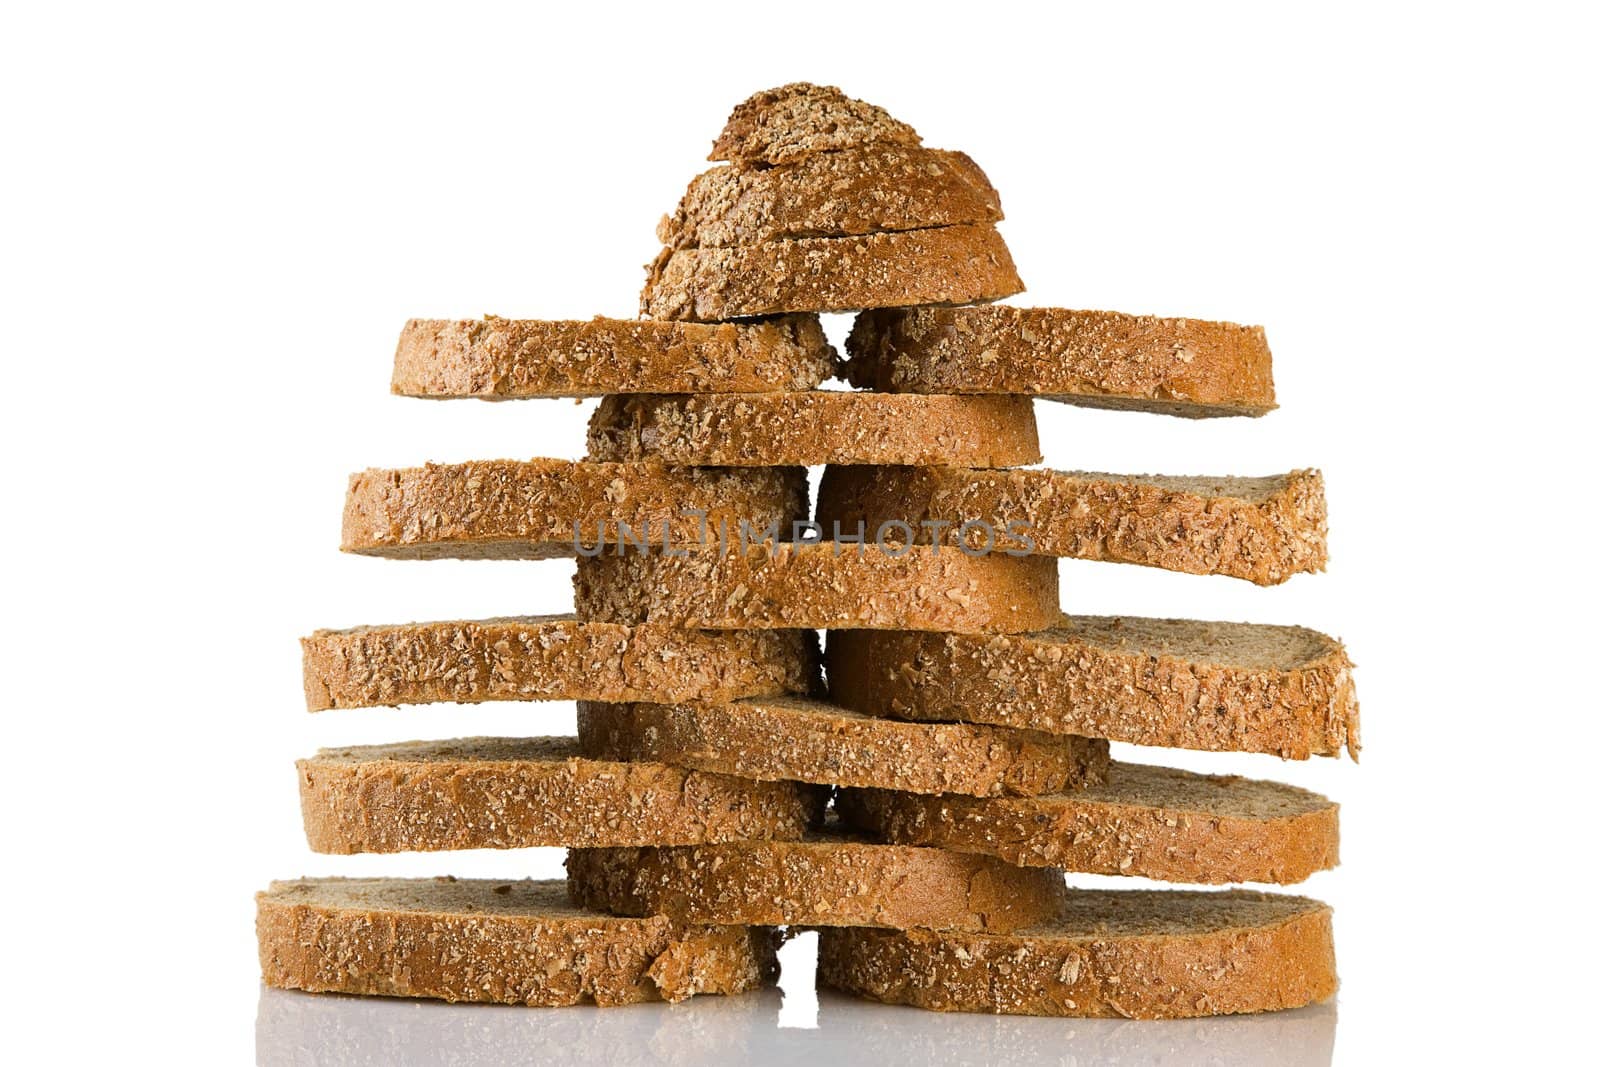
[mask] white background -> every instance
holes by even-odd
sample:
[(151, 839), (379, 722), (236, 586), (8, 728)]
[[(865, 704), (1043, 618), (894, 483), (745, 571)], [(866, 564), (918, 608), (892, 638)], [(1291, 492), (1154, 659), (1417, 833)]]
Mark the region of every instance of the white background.
[[(1004, 231), (1034, 303), (1265, 323), (1282, 407), (1264, 420), (1186, 421), (1038, 405), (1048, 464), (1097, 470), (1258, 474), (1315, 464), (1329, 479), (1333, 564), (1276, 588), (1108, 565), (1062, 564), (1068, 610), (1304, 623), (1345, 637), (1358, 663), (1367, 750), (1361, 763), (1155, 753), (1141, 758), (1294, 780), (1344, 803), (1344, 865), (1304, 887), (1335, 904), (1341, 974), (1336, 1054), (1345, 1063), (1437, 1049), (1488, 1059), (1572, 1038), (1594, 976), (1588, 775), (1595, 739), (1593, 425), (1596, 380), (1593, 33), (1575, 9), (1376, 6), (1080, 9), (986, 5), (656, 5), (637, 13), (458, 5), (349, 7), (278, 2), (249, 11), (220, 5), (17, 6), (1, 27), (6, 581), (6, 1015), (72, 1056), (169, 1045), (179, 1057), (238, 1062), (251, 1057), (258, 998), (251, 893), (272, 878), (322, 873), (559, 874), (559, 852), (338, 858), (309, 855), (299, 829), (292, 759), (322, 745), (471, 733), (569, 731), (568, 705), (303, 713), (296, 637), (318, 626), (564, 610), (571, 564), (396, 563), (336, 552), (344, 476), (357, 468), (499, 456), (580, 456), (588, 404), (427, 404), (386, 395), (392, 344), (406, 317), (631, 315), (658, 217), (672, 208), (732, 105), (754, 90), (798, 79), (838, 84), (979, 160), (1005, 199)], [(1028, 1032), (1070, 1057), (1074, 1023)]]

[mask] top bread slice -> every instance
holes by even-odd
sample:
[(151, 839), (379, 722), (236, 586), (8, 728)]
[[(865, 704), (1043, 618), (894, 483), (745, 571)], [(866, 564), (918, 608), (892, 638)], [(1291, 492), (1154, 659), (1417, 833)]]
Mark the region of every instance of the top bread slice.
[(394, 470), (371, 469), (351, 476), (346, 497), (341, 548), (347, 552), (391, 558), (534, 559), (571, 556), (580, 548), (639, 541), (654, 546), (695, 542), (706, 529), (779, 528), (781, 534), (807, 518), (808, 488), (803, 467), (743, 468), (668, 467), (658, 463), (575, 462), (544, 458), (525, 461), (494, 460)]
[(989, 305), (963, 308), (906, 308), (864, 312), (856, 320), (846, 345), (850, 357), (843, 374), (856, 387), (892, 392), (1032, 395), (1080, 406), (1149, 412), (1187, 417), (1260, 416), (1276, 407), (1270, 350), (1261, 327), (1183, 318), (1160, 318), (1111, 312)]
[(475, 320), (412, 319), (405, 324), (396, 350), (391, 390), (397, 395), (425, 398), (473, 398), (491, 400), (545, 397), (584, 397), (638, 393), (757, 393), (813, 389), (832, 374), (837, 358), (815, 315), (795, 315), (737, 324), (704, 324), (600, 318), (584, 321), (515, 320), (491, 316)]
[(433, 879), (323, 878), (274, 883), (257, 897), (257, 932), (263, 981), (271, 987), (319, 992), (441, 999), (447, 1001), (553, 1007), (587, 1003), (605, 1006), (660, 1000), (679, 1001), (698, 993), (737, 993), (764, 985), (776, 977), (778, 933), (770, 928), (677, 923), (663, 916), (626, 919), (571, 906), (564, 882)]
[(866, 145), (893, 146), (918, 146), (922, 141), (913, 128), (893, 118), (883, 108), (846, 96), (839, 88), (798, 82), (755, 93), (735, 107), (708, 158), (714, 161), (781, 165), (816, 153)]

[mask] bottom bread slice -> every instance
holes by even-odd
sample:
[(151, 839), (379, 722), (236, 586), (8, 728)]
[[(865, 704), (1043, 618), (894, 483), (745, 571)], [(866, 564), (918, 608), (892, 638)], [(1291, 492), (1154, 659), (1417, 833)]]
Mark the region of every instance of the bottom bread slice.
[(1307, 898), (1238, 891), (1205, 892), (1074, 890), (1060, 919), (1009, 934), (833, 928), (821, 930), (817, 973), (820, 984), (879, 1001), (938, 1010), (1077, 1017), (1178, 1018), (1283, 1010), (1327, 1000), (1337, 987), (1330, 907)]
[(771, 982), (777, 975), (777, 932), (766, 928), (680, 924), (663, 917), (619, 918), (570, 906), (563, 882), (435, 879), (332, 879), (276, 882), (257, 896), (257, 929), (263, 981), (269, 986), (309, 991), (546, 1006), (591, 1002), (601, 1006), (659, 1000), (679, 1001), (698, 993), (739, 993)]

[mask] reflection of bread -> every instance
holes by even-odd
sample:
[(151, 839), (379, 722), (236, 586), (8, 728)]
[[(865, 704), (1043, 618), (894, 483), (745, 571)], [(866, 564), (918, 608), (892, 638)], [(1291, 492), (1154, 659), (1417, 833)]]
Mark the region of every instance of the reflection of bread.
[(822, 834), (797, 842), (749, 842), (670, 848), (571, 850), (567, 860), (568, 886), (575, 903), (625, 915), (664, 914), (678, 921), (775, 925), (875, 926), (1009, 930), (1051, 920), (1060, 914), (1068, 891), (1059, 872), (1015, 867), (991, 858), (936, 849), (898, 846)]
[(1010, 934), (918, 930), (822, 929), (819, 945), (818, 981), (833, 988), (882, 1001), (945, 1011), (979, 1011), (1015, 1014), (1156, 1019), (1280, 1010), (1328, 1000), (1336, 990), (1330, 908), (1305, 898), (1244, 892), (1112, 891), (1072, 891), (1063, 919)]
[(582, 618), (636, 625), (647, 622), (712, 629), (777, 628), (837, 629), (858, 628), (1004, 633), (1046, 628), (1060, 618), (1056, 562), (1043, 556), (970, 556), (955, 547), (912, 546), (897, 557), (873, 544), (758, 544), (740, 552), (736, 533), (730, 533), (732, 551), (690, 549), (685, 556), (630, 552), (579, 558), (575, 581), (577, 614)]
[(586, 397), (617, 393), (744, 393), (813, 388), (829, 377), (836, 357), (814, 315), (797, 315), (750, 323), (717, 325), (597, 318), (586, 321), (511, 320), (492, 316), (479, 320), (411, 320), (404, 326), (395, 356), (392, 391), (400, 395), (431, 398), (469, 397), (492, 400), (533, 397)]
[(1222, 884), (1237, 882), (1295, 883), (1338, 863), (1338, 806), (1317, 794), (1288, 785), (1229, 776), (1209, 776), (1160, 767), (1114, 762), (1103, 782), (1049, 795), (979, 799), (952, 795), (932, 797), (882, 789), (844, 790), (839, 799), (840, 816), (850, 828), (895, 843), (941, 847), (996, 856), (1016, 865), (1057, 867), (1073, 872), (1138, 876), (1181, 883)]
[(275, 883), (257, 897), (257, 931), (264, 982), (278, 988), (543, 1006), (589, 1003), (611, 1005), (653, 1000), (681, 1000), (698, 993), (735, 993), (761, 985), (776, 976), (776, 933), (752, 927), (683, 926), (660, 917), (626, 920), (569, 906), (560, 881), (517, 882), (375, 879), (311, 879)]
[(931, 721), (971, 721), (1150, 745), (1221, 751), (1264, 752), (1295, 759), (1359, 751), (1359, 713), (1349, 658), (1338, 640), (1302, 627), (1116, 617), (1063, 616), (1053, 630), (998, 637), (846, 630), (829, 635), (826, 659), (835, 701), (870, 714)]
[[(1034, 469), (1003, 471), (961, 470), (952, 468), (829, 466), (818, 490), (817, 519), (826, 531), (836, 522), (851, 530), (860, 521), (871, 531), (887, 521), (944, 520), (936, 535), (947, 543), (956, 543), (963, 523), (980, 522), (990, 527), (995, 550), (1030, 548), (1041, 555), (1144, 565), (1193, 574), (1222, 574), (1264, 585), (1280, 584), (1296, 573), (1323, 570), (1327, 557), (1326, 507), (1321, 472), (1308, 469), (1267, 477), (1183, 477), (1111, 474)], [(1009, 523), (1025, 524), (1026, 539), (1007, 532)], [(930, 540), (930, 526), (916, 525), (917, 540)]]
[(1275, 407), (1270, 350), (1262, 328), (1227, 323), (1051, 308), (1023, 308), (993, 305), (961, 308), (913, 308), (865, 312), (856, 319), (847, 344), (851, 358), (845, 372), (853, 386), (897, 392), (1036, 395), (1077, 405), (1200, 417), (1264, 414)]
[(614, 396), (601, 401), (588, 426), (588, 459), (599, 461), (655, 460), (673, 464), (744, 466), (819, 466), (825, 464), (923, 464), (968, 467), (1005, 467), (1035, 463), (1041, 459), (1031, 400), (1015, 397), (902, 396), (833, 391), (733, 396)]
[(955, 793), (976, 796), (1055, 793), (1103, 778), (1109, 748), (1103, 741), (987, 726), (901, 722), (862, 715), (821, 701), (801, 698), (764, 698), (723, 704), (580, 703), (578, 711), (579, 746), (586, 756), (598, 759), (654, 761), (757, 780), (793, 780), (832, 785), (873, 787), (931, 794)]
[(816, 691), (820, 684), (815, 635), (808, 631), (706, 631), (657, 626), (630, 627), (579, 621), (572, 614), (357, 627), (349, 630), (320, 630), (301, 640), (308, 710), (442, 702), (474, 703), (500, 700), (711, 701)]
[(584, 545), (616, 541), (621, 526), (660, 545), (665, 530), (676, 541), (695, 537), (699, 526), (694, 513), (700, 510), (714, 529), (720, 521), (736, 527), (741, 520), (762, 527), (774, 521), (784, 528), (807, 517), (808, 489), (803, 468), (728, 469), (669, 467), (656, 463), (594, 463), (537, 458), (529, 461), (494, 460), (394, 470), (371, 469), (351, 476), (346, 497), (341, 548), (346, 552), (395, 558), (543, 558), (574, 555), (575, 530), (581, 530)]
[(601, 846), (687, 844), (753, 838), (797, 838), (816, 822), (826, 795), (820, 789), (789, 782), (758, 782), (655, 764), (588, 760), (579, 756), (573, 738), (473, 738), (323, 750), (300, 762), (302, 809), (308, 841), (314, 850), (327, 853), (389, 852), (549, 846)]

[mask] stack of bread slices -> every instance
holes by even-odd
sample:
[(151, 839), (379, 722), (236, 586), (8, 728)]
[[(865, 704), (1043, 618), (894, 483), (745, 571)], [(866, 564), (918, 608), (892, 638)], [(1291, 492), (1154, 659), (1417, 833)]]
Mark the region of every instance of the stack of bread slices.
[[(664, 220), (637, 321), (410, 321), (399, 343), (392, 388), (406, 397), (599, 397), (584, 462), (500, 460), (358, 473), (348, 485), (342, 548), (390, 559), (577, 557), (575, 614), (323, 629), (302, 641), (310, 709), (479, 701), (578, 700), (578, 737), (475, 738), (324, 750), (298, 763), (305, 828), (313, 850), (342, 853), (565, 846), (567, 881), (319, 879), (277, 883), (257, 898), (261, 963), (268, 984), (295, 989), (539, 1005), (611, 1004), (750, 990), (775, 979), (777, 946), (790, 930), (819, 929), (819, 980), (865, 998), (943, 1010), (1152, 1018), (1288, 1009), (1329, 998), (1336, 986), (1329, 908), (1305, 897), (1247, 890), (1074, 890), (1062, 872), (1138, 876), (1183, 884), (1296, 883), (1338, 861), (1337, 805), (1302, 788), (1110, 760), (1108, 742), (1306, 758), (1359, 748), (1351, 664), (1337, 639), (1299, 627), (1062, 614), (1056, 561), (1105, 560), (1274, 584), (1325, 565), (1326, 519), (1321, 475), (1311, 469), (1258, 477), (1152, 477), (1041, 469), (1032, 398), (1184, 417), (1259, 416), (1275, 407), (1269, 350), (1259, 327), (989, 303), (1023, 288), (997, 229), (999, 197), (965, 154), (925, 148), (911, 127), (833, 89), (796, 83), (741, 103), (675, 213)], [(859, 310), (842, 361), (826, 341), (816, 314)], [(825, 466), (813, 512), (804, 467)], [(819, 390), (834, 375), (862, 391)]]

